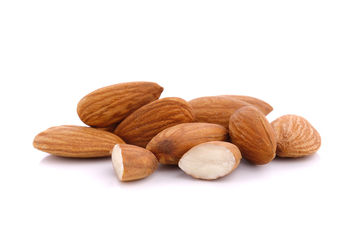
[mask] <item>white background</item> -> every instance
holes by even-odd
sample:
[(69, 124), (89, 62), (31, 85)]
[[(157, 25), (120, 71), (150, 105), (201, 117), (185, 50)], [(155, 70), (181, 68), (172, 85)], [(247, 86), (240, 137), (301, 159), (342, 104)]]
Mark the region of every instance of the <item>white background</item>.
[[(297, 0), (293, 1), (92, 1), (5, 1), (0, 1), (0, 63), (1, 104), (0, 234), (0, 251), (251, 251), (350, 251), (350, 218), (349, 195), (350, 189), (349, 140), (349, 93), (346, 89), (350, 82), (350, 1)], [(275, 109), (267, 118), (272, 120), (283, 114), (292, 113), (304, 116), (317, 128), (322, 137), (322, 147), (315, 156), (294, 160), (277, 159), (265, 166), (253, 166), (243, 161), (236, 171), (226, 178), (211, 182), (195, 180), (187, 176), (180, 169), (164, 167), (142, 181), (121, 184), (116, 178), (109, 159), (81, 160), (57, 158), (35, 150), (32, 146), (33, 136), (51, 126), (66, 124), (82, 125), (76, 113), (76, 104), (86, 94), (105, 85), (134, 80), (156, 81), (165, 88), (162, 97), (176, 96), (188, 99), (206, 95), (227, 94), (239, 94), (255, 96), (268, 101)]]

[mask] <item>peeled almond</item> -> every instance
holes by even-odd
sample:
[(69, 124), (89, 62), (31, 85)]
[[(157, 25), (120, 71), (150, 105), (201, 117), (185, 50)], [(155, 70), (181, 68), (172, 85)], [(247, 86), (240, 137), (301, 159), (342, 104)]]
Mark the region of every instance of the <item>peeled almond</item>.
[(155, 156), (149, 151), (141, 147), (125, 144), (118, 144), (114, 146), (112, 153), (112, 161), (115, 172), (117, 176), (120, 181), (129, 181), (138, 180), (147, 177), (153, 173), (157, 168), (158, 162)]
[(225, 176), (229, 174), (236, 169), (240, 162), (241, 158), (241, 154), (238, 148), (233, 144), (227, 142), (217, 141), (212, 141), (210, 142), (202, 143), (192, 148), (187, 152), (182, 157), (179, 162), (179, 167), (187, 174), (195, 178), (206, 180), (214, 180)]

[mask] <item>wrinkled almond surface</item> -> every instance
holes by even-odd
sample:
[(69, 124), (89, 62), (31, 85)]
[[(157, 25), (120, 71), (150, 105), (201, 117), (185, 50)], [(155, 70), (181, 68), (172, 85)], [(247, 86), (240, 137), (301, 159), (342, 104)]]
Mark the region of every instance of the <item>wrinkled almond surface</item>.
[(119, 122), (139, 108), (153, 101), (158, 99), (164, 89), (156, 83), (150, 82), (126, 82), (128, 83), (123, 83), (112, 85), (98, 89), (83, 97), (78, 104), (77, 108), (77, 112), (81, 120), (87, 125), (101, 127), (106, 127)]
[(228, 128), (228, 124), (230, 116), (241, 107), (251, 105), (248, 103), (234, 98), (223, 96), (209, 96), (205, 97), (202, 97), (191, 100), (189, 103), (192, 107), (194, 112), (196, 122), (203, 122), (219, 124), (227, 128)]
[(119, 180), (124, 181), (129, 181), (138, 180), (147, 177), (151, 174), (156, 170), (158, 166), (158, 162), (155, 156), (149, 151), (143, 148), (136, 146), (125, 144), (118, 144), (113, 148), (112, 157), (113, 166), (117, 176)]
[(315, 128), (304, 118), (300, 116), (294, 115), (285, 115), (280, 117), (271, 123), (272, 126), (276, 134), (277, 142), (277, 155), (280, 157), (298, 157), (307, 156), (317, 152), (321, 145), (321, 138), (319, 134)]
[(206, 123), (183, 123), (171, 127), (166, 129), (162, 131), (158, 134), (148, 143), (146, 148), (155, 154), (161, 164), (177, 164), (180, 159), (184, 153), (194, 146), (204, 142), (215, 141), (222, 141), (227, 140), (228, 136), (228, 130), (224, 127), (220, 125), (216, 124)]
[(230, 119), (229, 130), (231, 140), (240, 150), (244, 158), (254, 164), (260, 165), (269, 163), (270, 161), (274, 159), (276, 151), (276, 141), (274, 131), (262, 112), (252, 106), (247, 106), (240, 109), (233, 114)]
[(246, 102), (252, 105), (261, 111), (263, 114), (268, 115), (273, 109), (273, 107), (271, 105), (264, 101), (260, 99), (253, 97), (249, 96), (235, 95), (224, 95), (222, 96), (229, 97), (240, 100), (244, 102)]
[(88, 127), (80, 126), (65, 125), (61, 126), (52, 127), (38, 134), (35, 138), (33, 143), (34, 147), (40, 150), (54, 155), (66, 157), (88, 158), (110, 156), (110, 153), (115, 144), (124, 143), (122, 139), (112, 133)]
[(142, 107), (131, 114), (118, 125), (114, 132), (116, 134), (122, 138), (126, 143), (135, 145), (145, 147), (153, 137), (163, 130), (170, 127), (181, 123), (192, 122), (194, 118), (191, 106), (183, 99), (174, 97), (170, 97), (157, 100)]

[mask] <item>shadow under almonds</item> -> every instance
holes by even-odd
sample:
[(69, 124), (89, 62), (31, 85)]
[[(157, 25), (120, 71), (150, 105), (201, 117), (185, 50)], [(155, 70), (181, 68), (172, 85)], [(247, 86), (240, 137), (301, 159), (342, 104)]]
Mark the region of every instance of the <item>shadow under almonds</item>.
[(40, 164), (47, 165), (60, 165), (64, 166), (69, 165), (76, 165), (80, 166), (85, 165), (83, 166), (90, 165), (95, 165), (100, 163), (103, 164), (107, 163), (111, 163), (111, 159), (110, 157), (90, 158), (76, 158), (62, 157), (51, 155), (47, 156), (41, 160)]
[(272, 162), (276, 164), (280, 164), (280, 165), (285, 167), (287, 166), (291, 166), (295, 167), (298, 164), (305, 166), (305, 164), (307, 164), (311, 162), (315, 163), (319, 162), (321, 158), (320, 157), (318, 153), (315, 153), (315, 154), (308, 156), (296, 158), (288, 158), (276, 157)]

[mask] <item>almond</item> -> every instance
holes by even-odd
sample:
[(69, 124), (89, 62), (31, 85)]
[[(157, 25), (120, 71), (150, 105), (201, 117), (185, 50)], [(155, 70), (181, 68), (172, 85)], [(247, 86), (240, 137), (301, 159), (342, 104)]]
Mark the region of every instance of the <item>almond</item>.
[(229, 97), (240, 100), (241, 101), (246, 102), (252, 105), (261, 111), (263, 114), (268, 115), (273, 109), (273, 107), (271, 105), (264, 101), (260, 99), (253, 97), (249, 96), (235, 95), (222, 95), (225, 97)]
[(300, 116), (294, 115), (285, 115), (280, 117), (271, 123), (272, 126), (276, 134), (277, 142), (277, 155), (280, 157), (301, 157), (310, 155), (316, 152), (320, 148), (321, 144), (321, 138), (319, 134), (315, 128), (304, 118)]
[(110, 132), (114, 132), (114, 131), (118, 124), (112, 124), (112, 125), (104, 127), (92, 127), (99, 130), (101, 130)]
[(187, 152), (191, 148), (201, 143), (218, 140), (216, 141), (226, 140), (228, 137), (228, 132), (226, 128), (220, 125), (208, 123), (183, 123), (168, 128), (164, 130), (159, 133), (148, 143), (146, 148), (155, 154), (161, 164), (177, 164), (180, 159), (186, 151)]
[(35, 138), (33, 143), (34, 147), (40, 150), (54, 155), (66, 157), (86, 158), (110, 156), (110, 153), (116, 143), (125, 143), (122, 139), (112, 133), (88, 127), (67, 125), (63, 126), (52, 127), (38, 134)]
[(170, 127), (181, 123), (190, 122), (194, 120), (192, 109), (186, 101), (180, 98), (165, 98), (157, 100), (142, 107), (134, 112), (119, 124), (115, 130), (114, 133), (123, 138), (126, 143), (135, 145), (145, 147), (150, 140), (156, 135), (163, 130)]
[(218, 141), (213, 141), (200, 144), (192, 148), (183, 155), (179, 162), (179, 167), (187, 174), (195, 178), (207, 180), (213, 180), (225, 176), (229, 174), (236, 169), (240, 162), (241, 158), (241, 154), (238, 148), (234, 144), (226, 142)]
[(77, 112), (81, 120), (87, 125), (101, 127), (106, 127), (119, 122), (139, 108), (153, 101), (158, 99), (163, 90), (163, 88), (156, 83), (150, 82), (126, 82), (128, 83), (123, 83), (112, 85), (98, 89), (83, 97), (78, 104), (77, 108)]
[(193, 109), (195, 117), (195, 120), (199, 122), (203, 122), (219, 124), (227, 128), (228, 128), (229, 119), (232, 114), (239, 109), (244, 106), (250, 105), (249, 103), (236, 99), (230, 97), (220, 96), (208, 96), (206, 97), (202, 97), (194, 99), (189, 102)]
[(146, 177), (153, 173), (157, 168), (158, 162), (155, 156), (149, 151), (143, 148), (136, 146), (125, 144), (118, 144), (113, 148), (112, 155), (112, 161), (115, 172), (117, 176), (120, 181), (129, 181), (138, 180)]
[(252, 106), (247, 106), (238, 110), (231, 116), (229, 126), (229, 131), (232, 143), (238, 146), (244, 158), (254, 164), (262, 165), (267, 163), (274, 159), (276, 150), (276, 141), (273, 129), (270, 124), (261, 111)]

